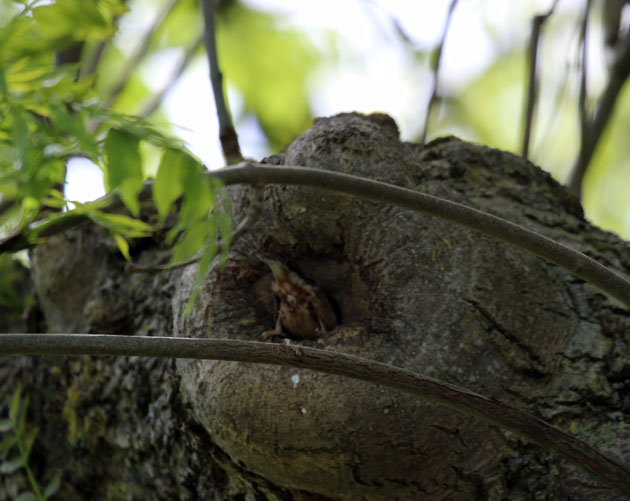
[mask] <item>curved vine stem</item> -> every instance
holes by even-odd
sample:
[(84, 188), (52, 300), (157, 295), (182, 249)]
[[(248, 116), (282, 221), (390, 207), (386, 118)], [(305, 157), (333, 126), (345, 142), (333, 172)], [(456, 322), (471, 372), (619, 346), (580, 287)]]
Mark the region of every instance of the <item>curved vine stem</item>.
[(361, 380), (389, 387), (444, 405), (520, 435), (565, 458), (608, 485), (630, 496), (630, 472), (624, 466), (605, 456), (581, 440), (558, 429), (532, 415), (457, 386), (404, 369), (360, 357), (302, 346), (232, 340), (112, 335), (64, 334), (0, 334), (0, 355), (28, 354), (33, 355), (88, 355), (139, 356), (236, 361), (292, 366)]
[[(582, 253), (535, 232), (501, 218), (461, 204), (413, 190), (361, 177), (326, 170), (286, 165), (280, 167), (257, 163), (244, 162), (234, 166), (211, 171), (207, 174), (227, 185), (246, 184), (258, 186), (266, 184), (278, 184), (317, 187), (377, 202), (381, 202), (435, 216), (486, 234), (511, 244), (557, 265), (590, 283), (630, 308), (630, 281)], [(25, 229), (0, 237), (0, 252), (12, 252), (37, 245), (39, 240), (85, 223), (91, 220), (84, 214), (65, 213), (43, 224), (34, 224)], [(109, 210), (119, 209), (123, 206), (119, 198), (110, 195), (106, 198)], [(138, 197), (144, 201), (151, 200), (151, 183), (147, 183)]]

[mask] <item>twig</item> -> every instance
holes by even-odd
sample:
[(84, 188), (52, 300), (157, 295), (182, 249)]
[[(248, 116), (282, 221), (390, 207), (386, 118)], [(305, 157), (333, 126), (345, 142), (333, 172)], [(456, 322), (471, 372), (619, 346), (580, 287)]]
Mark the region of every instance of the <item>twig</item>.
[[(383, 5), (374, 0), (364, 0), (361, 4), (366, 15), (370, 17), (374, 26), (382, 32), (384, 36), (388, 36), (388, 32), (382, 28), (381, 21), (382, 16), (387, 17), (395, 33), (404, 45), (415, 45), (413, 41), (397, 18), (389, 12), (385, 5)], [(378, 14), (373, 13), (378, 10)]]
[(588, 21), (592, 0), (587, 0), (583, 15), (580, 32), (580, 80), (578, 100), (578, 111), (580, 126), (581, 142), (584, 142), (588, 136), (588, 128), (589, 116), (586, 103), (587, 97), (587, 70), (588, 66), (587, 62), (588, 46)]
[[(586, 255), (535, 232), (493, 215), (445, 199), (389, 184), (360, 177), (326, 170), (286, 165), (278, 167), (257, 163), (245, 162), (235, 166), (209, 171), (209, 175), (227, 185), (240, 184), (260, 185), (275, 184), (317, 187), (373, 201), (380, 202), (428, 214), (472, 229), (506, 242), (549, 261), (592, 284), (630, 307), (630, 282)], [(43, 225), (33, 224), (24, 230), (12, 232), (0, 239), (0, 252), (12, 252), (34, 246), (39, 238), (47, 237), (90, 221), (86, 215), (66, 213)], [(138, 196), (142, 202), (151, 199), (151, 183), (147, 183)], [(122, 205), (120, 198), (109, 196), (108, 210), (120, 209)]]
[(227, 108), (223, 90), (223, 78), (218, 61), (215, 30), (213, 0), (202, 0), (202, 7), (205, 24), (204, 37), (209, 66), (210, 76), (215, 102), (219, 125), (219, 133), (223, 154), (228, 164), (238, 162), (243, 160), (236, 132)]
[(452, 16), (458, 0), (451, 0), (446, 16), (440, 41), (435, 50), (434, 59), (432, 65), (433, 80), (431, 93), (427, 107), (423, 129), (420, 143), (425, 144), (427, 132), (432, 109), (437, 99), (438, 92), (439, 74), (442, 52), (444, 47)]
[(571, 173), (568, 183), (569, 189), (580, 196), (582, 182), (599, 141), (612, 115), (618, 96), (626, 81), (630, 76), (630, 36), (626, 36), (617, 53), (615, 59), (611, 66), (608, 84), (598, 103), (595, 113), (587, 125), (588, 135), (582, 139), (579, 153)]
[(203, 33), (200, 33), (194, 42), (187, 48), (174, 69), (165, 85), (158, 92), (153, 95), (151, 99), (138, 115), (146, 117), (152, 114), (160, 105), (163, 101), (165, 97), (186, 69), (192, 61), (196, 53), (203, 43)]
[(560, 430), (532, 415), (457, 386), (404, 369), (360, 357), (303, 346), (292, 347), (279, 344), (232, 340), (112, 335), (63, 334), (2, 334), (0, 338), (0, 355), (28, 354), (33, 355), (87, 355), (140, 356), (237, 361), (289, 366), (353, 378), (392, 388), (429, 400), (475, 417), (503, 429), (509, 430), (565, 458), (606, 484), (626, 494), (630, 494), (630, 471), (579, 439)]
[(538, 63), (538, 50), (541, 30), (544, 24), (553, 13), (558, 3), (558, 0), (554, 0), (553, 4), (545, 14), (537, 15), (532, 19), (532, 29), (530, 38), (528, 66), (529, 70), (528, 91), (526, 103), (522, 149), (522, 156), (528, 159), (532, 126), (537, 99), (538, 85), (538, 77), (537, 73)]
[(108, 109), (127, 85), (133, 73), (136, 71), (139, 64), (146, 55), (153, 37), (157, 31), (162, 25), (170, 13), (177, 4), (177, 0), (167, 0), (158, 13), (152, 24), (142, 38), (139, 44), (125, 66), (122, 70), (120, 76), (104, 98), (101, 105), (103, 109)]
[(99, 41), (95, 47), (90, 54), (85, 64), (84, 63), (79, 71), (79, 80), (91, 75), (95, 72), (104, 53), (111, 40), (112, 39), (107, 40)]

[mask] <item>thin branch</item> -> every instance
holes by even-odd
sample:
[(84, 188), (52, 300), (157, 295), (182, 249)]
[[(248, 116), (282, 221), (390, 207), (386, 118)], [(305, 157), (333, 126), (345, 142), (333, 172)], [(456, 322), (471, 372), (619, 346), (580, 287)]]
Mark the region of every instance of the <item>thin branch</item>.
[(589, 116), (587, 108), (587, 95), (588, 41), (588, 22), (592, 0), (587, 0), (580, 29), (580, 60), (581, 64), (580, 71), (580, 80), (578, 100), (578, 113), (580, 125), (580, 133), (582, 144), (588, 136), (588, 128)]
[(528, 66), (529, 70), (528, 93), (526, 102), (523, 139), (522, 148), (522, 156), (528, 159), (531, 133), (535, 109), (537, 100), (538, 84), (538, 77), (537, 73), (538, 63), (538, 50), (541, 32), (544, 24), (555, 10), (559, 0), (554, 0), (548, 11), (544, 14), (534, 16), (532, 20), (532, 29), (530, 38)]
[(420, 142), (421, 144), (425, 144), (428, 127), (432, 109), (437, 99), (438, 93), (439, 73), (442, 54), (452, 17), (455, 8), (458, 0), (451, 0), (446, 16), (440, 41), (435, 50), (434, 60), (432, 66), (433, 80), (431, 93), (427, 107), (423, 129)]
[(587, 127), (588, 134), (581, 142), (580, 151), (574, 165), (568, 184), (569, 189), (580, 196), (581, 192), (582, 182), (599, 141), (612, 115), (619, 94), (625, 83), (630, 76), (630, 36), (626, 36), (615, 56), (615, 60), (611, 66), (608, 84), (598, 103), (597, 108)]
[(110, 43), (111, 39), (99, 41), (95, 47), (89, 55), (89, 57), (86, 62), (79, 71), (79, 80), (87, 77), (95, 73), (97, 69), (101, 59), (107, 47)]
[[(80, 69), (79, 74), (79, 80), (92, 75), (97, 71), (99, 64), (106, 49), (111, 44), (113, 37), (105, 39), (98, 42)], [(113, 20), (113, 24), (117, 25), (121, 15), (116, 15)], [(128, 0), (123, 0), (123, 4), (128, 3)]]
[(248, 341), (111, 335), (61, 334), (2, 334), (0, 338), (0, 355), (28, 354), (33, 355), (87, 355), (140, 356), (237, 361), (289, 366), (353, 378), (392, 388), (429, 400), (475, 417), (532, 441), (570, 461), (606, 484), (626, 494), (630, 494), (630, 471), (579, 439), (560, 430), (532, 415), (457, 386), (407, 370), (356, 356), (302, 346)]
[(177, 0), (167, 0), (158, 13), (152, 24), (142, 38), (131, 57), (129, 58), (118, 79), (104, 98), (101, 105), (105, 109), (109, 109), (116, 99), (127, 85), (132, 75), (137, 69), (139, 64), (146, 55), (155, 34), (165, 21), (173, 9), (178, 4)]
[(158, 92), (153, 95), (151, 99), (138, 115), (146, 117), (152, 114), (161, 104), (168, 93), (190, 64), (192, 61), (196, 53), (203, 43), (203, 33), (200, 33), (195, 41), (187, 48), (174, 69), (165, 85)]
[(223, 78), (218, 61), (214, 17), (214, 7), (213, 0), (202, 0), (202, 7), (205, 24), (204, 37), (209, 66), (210, 76), (215, 102), (219, 125), (219, 132), (220, 140), (224, 156), (228, 164), (241, 161), (243, 160), (236, 132), (227, 108), (226, 101), (223, 90)]
[[(258, 185), (273, 184), (307, 186), (330, 190), (372, 201), (384, 203), (428, 214), (472, 229), (506, 242), (549, 261), (592, 284), (630, 307), (630, 282), (586, 255), (542, 235), (496, 216), (444, 199), (405, 188), (356, 176), (318, 169), (286, 165), (278, 167), (257, 163), (245, 162), (238, 165), (207, 172), (215, 179), (222, 181), (225, 185), (242, 184)], [(22, 231), (15, 231), (0, 239), (0, 252), (12, 252), (34, 246), (39, 238), (44, 238), (90, 221), (84, 214), (65, 213), (43, 225), (34, 224)], [(151, 183), (147, 183), (138, 196), (143, 202), (151, 199)], [(113, 210), (122, 208), (121, 199), (110, 195), (108, 209)]]

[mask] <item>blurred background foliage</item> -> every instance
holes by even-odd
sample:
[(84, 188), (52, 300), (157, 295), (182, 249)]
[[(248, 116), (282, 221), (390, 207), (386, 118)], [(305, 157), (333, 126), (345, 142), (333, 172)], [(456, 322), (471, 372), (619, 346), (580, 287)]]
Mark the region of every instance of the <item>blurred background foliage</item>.
[[(66, 200), (85, 202), (104, 193), (103, 172), (108, 170), (103, 149), (111, 127), (131, 133), (144, 176), (155, 176), (165, 149), (184, 148), (213, 169), (223, 164), (202, 38), (203, 22), (199, 0), (0, 0), (0, 232), (23, 226), (41, 217), (43, 208), (71, 209)], [(307, 2), (292, 0), (224, 0), (215, 2), (218, 46), (230, 107), (245, 157), (258, 159), (281, 150), (312, 124), (312, 117), (347, 111), (385, 111), (397, 120), (404, 140), (417, 141), (421, 137), (432, 89), (432, 67), (451, 0), (425, 2), (361, 0)], [(519, 154), (521, 149), (528, 73), (528, 44), (533, 16), (547, 12), (554, 2), (550, 0), (462, 0), (456, 4), (443, 49), (435, 103), (427, 123), (427, 140), (447, 133)], [(565, 182), (578, 155), (580, 138), (578, 103), (580, 68), (580, 24), (589, 3), (586, 109), (591, 113), (608, 81), (610, 54), (605, 50), (601, 11), (604, 1), (560, 0), (544, 26), (540, 43), (539, 92), (529, 157), (561, 182)], [(587, 217), (598, 225), (630, 238), (630, 122), (630, 92), (625, 85), (584, 180), (582, 198)], [(620, 25), (627, 33), (627, 4)]]
[[(256, 159), (283, 149), (311, 124), (312, 117), (351, 110), (388, 112), (398, 121), (404, 139), (413, 141), (419, 138), (427, 108), (431, 82), (430, 59), (438, 43), (450, 1), (416, 2), (361, 0), (315, 2), (271, 0), (219, 1), (217, 20), (219, 57), (226, 80), (230, 105), (245, 155)], [(516, 0), (512, 2), (485, 0), (462, 0), (456, 7), (443, 52), (438, 95), (440, 99), (429, 120), (427, 139), (447, 133), (519, 154), (521, 146), (528, 71), (527, 56), (531, 19), (549, 9), (552, 1)], [(119, 20), (120, 29), (105, 50), (96, 74), (96, 89), (106, 95), (150, 29), (154, 29), (146, 52), (138, 61), (122, 92), (113, 102), (114, 111), (140, 114), (152, 95), (166, 87), (170, 90), (151, 118), (188, 142), (192, 150), (213, 168), (222, 163), (202, 44), (196, 43), (203, 27), (198, 1), (130, 0)], [(580, 127), (577, 102), (579, 89), (579, 31), (586, 0), (562, 0), (544, 26), (540, 49), (539, 94), (529, 158), (562, 182), (566, 180), (578, 154)], [(582, 186), (586, 214), (594, 223), (628, 238), (630, 234), (630, 145), (627, 140), (630, 100), (626, 86)], [(601, 0), (591, 6), (589, 30), (587, 103), (592, 111), (608, 77), (601, 24)], [(171, 81), (176, 63), (190, 47), (196, 47), (196, 54), (177, 81)], [(162, 22), (153, 26), (160, 9), (166, 9)]]

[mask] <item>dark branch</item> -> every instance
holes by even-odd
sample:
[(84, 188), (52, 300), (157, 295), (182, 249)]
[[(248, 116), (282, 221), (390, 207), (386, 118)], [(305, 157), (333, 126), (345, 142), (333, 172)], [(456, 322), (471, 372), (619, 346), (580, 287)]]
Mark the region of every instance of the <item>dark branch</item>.
[(587, 108), (587, 94), (588, 42), (588, 21), (592, 0), (588, 0), (585, 7), (580, 32), (580, 80), (578, 100), (578, 111), (580, 126), (580, 130), (581, 144), (588, 138), (588, 130), (589, 114)]
[(630, 36), (626, 36), (621, 46), (616, 53), (615, 59), (611, 67), (608, 84), (598, 103), (593, 117), (589, 122), (587, 128), (588, 134), (581, 142), (581, 147), (570, 177), (568, 184), (569, 189), (577, 194), (581, 194), (582, 182), (599, 141), (611, 117), (621, 90), (630, 75)]
[(538, 65), (538, 50), (541, 32), (544, 24), (547, 20), (554, 12), (559, 0), (554, 0), (553, 4), (545, 14), (533, 16), (532, 25), (532, 29), (530, 38), (528, 67), (529, 71), (528, 92), (526, 103), (522, 149), (522, 156), (528, 159), (531, 133), (537, 99), (538, 83), (538, 77), (537, 73)]
[(432, 109), (437, 99), (438, 93), (439, 73), (442, 54), (454, 10), (458, 0), (451, 0), (446, 16), (440, 41), (435, 51), (434, 59), (432, 63), (433, 82), (431, 93), (427, 107), (423, 129), (420, 142), (421, 144), (425, 144), (428, 127)]
[(238, 162), (243, 160), (236, 132), (227, 108), (223, 90), (223, 78), (218, 61), (215, 28), (213, 0), (202, 0), (202, 6), (205, 24), (204, 36), (208, 60), (211, 81), (215, 102), (219, 125), (219, 132), (220, 140), (224, 156), (228, 164)]

